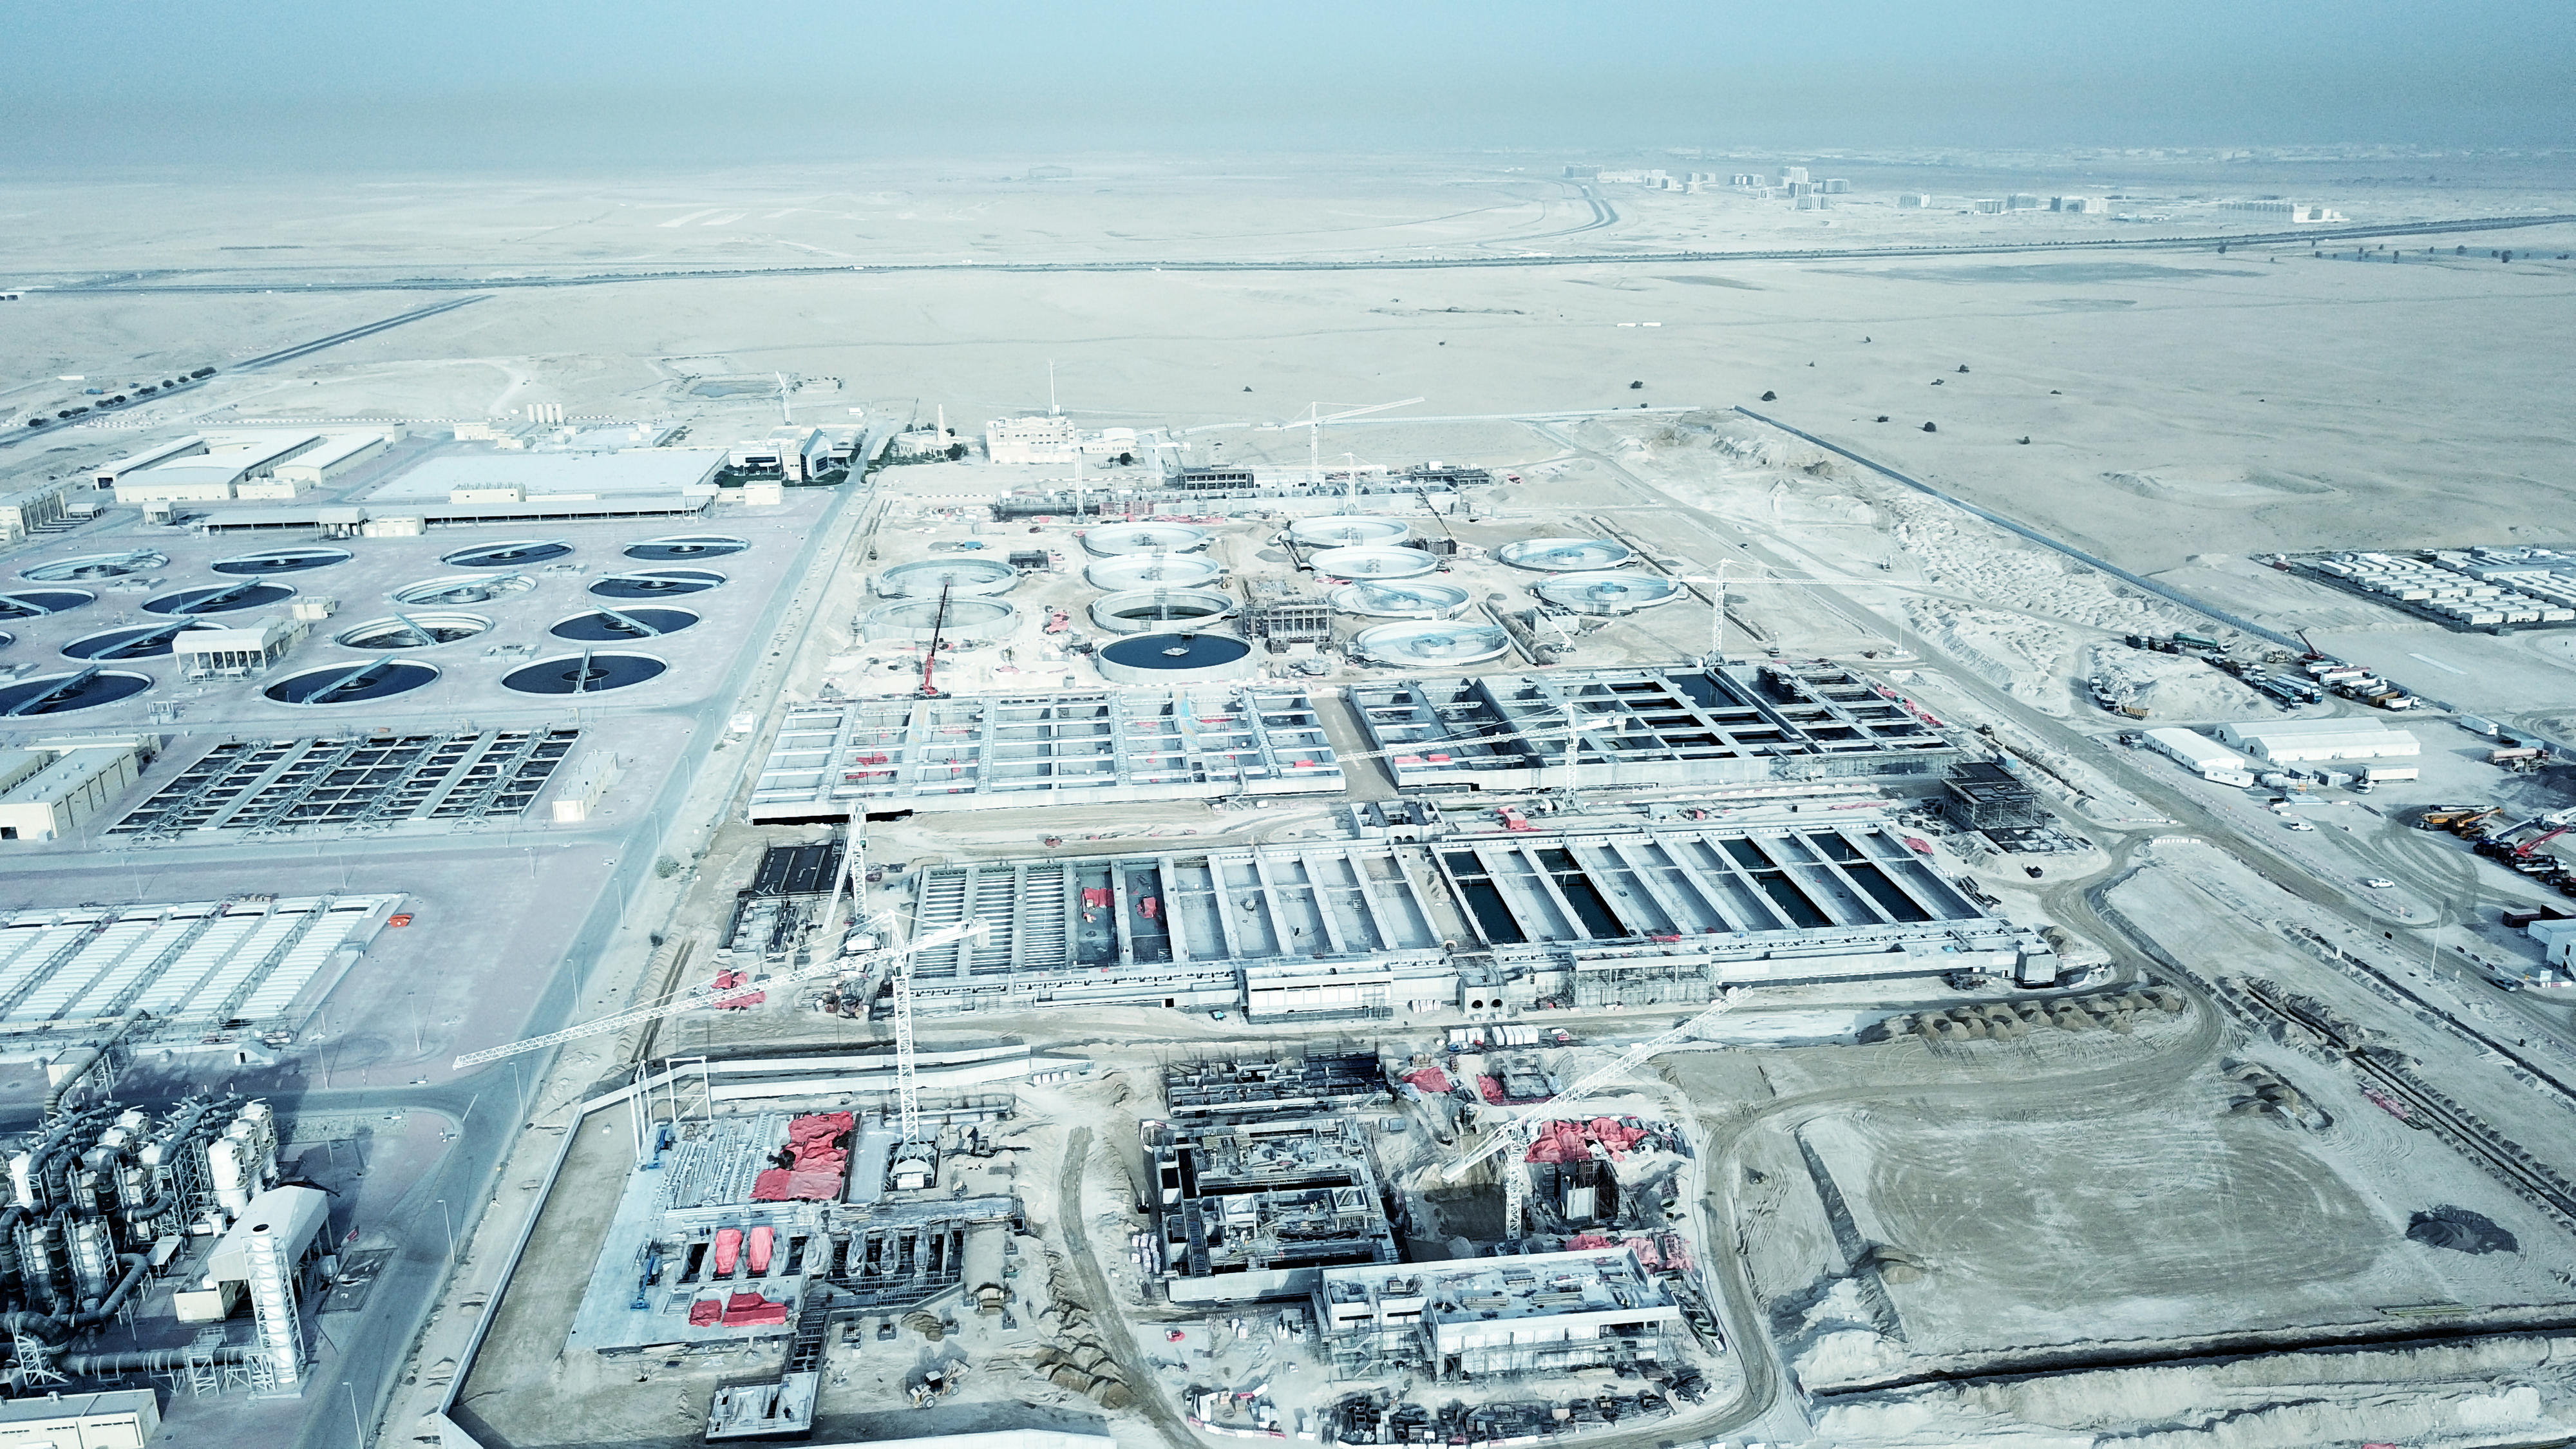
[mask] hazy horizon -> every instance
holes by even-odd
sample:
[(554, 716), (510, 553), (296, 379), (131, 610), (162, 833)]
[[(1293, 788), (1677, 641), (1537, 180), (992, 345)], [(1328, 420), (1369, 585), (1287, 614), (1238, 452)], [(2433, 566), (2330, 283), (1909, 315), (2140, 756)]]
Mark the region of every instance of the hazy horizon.
[(1105, 8), (1045, 3), (854, 10), (799, 4), (711, 16), (673, 6), (510, 8), (482, 1), (396, 11), (291, 3), (188, 8), (156, 1), (107, 11), (52, 2), (22, 9), (0, 67), (10, 170), (166, 165), (222, 170), (711, 165), (936, 157), (1040, 160), (1090, 153), (1856, 148), (2069, 149), (2311, 146), (2521, 149), (2564, 146), (2576, 131), (2576, 10), (2430, 12), (2384, 0), (2240, 7), (2195, 0), (2137, 13), (1998, 2), (1936, 9), (1872, 0), (1813, 7), (1640, 3), (1611, 11), (1535, 5), (1310, 6), (1275, 14), (1150, 1)]

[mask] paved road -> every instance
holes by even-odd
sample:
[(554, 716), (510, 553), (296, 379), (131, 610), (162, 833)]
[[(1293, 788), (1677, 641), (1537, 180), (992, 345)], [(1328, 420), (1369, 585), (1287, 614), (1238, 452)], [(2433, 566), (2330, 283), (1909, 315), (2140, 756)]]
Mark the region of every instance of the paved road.
[(2032, 255), (2290, 245), (2402, 237), (2470, 234), (2576, 223), (2576, 213), (2526, 216), (2478, 217), (2283, 232), (2125, 237), (2042, 242), (1867, 247), (1544, 254), (1525, 253), (1314, 260), (1137, 259), (1127, 260), (883, 262), (823, 266), (668, 269), (503, 278), (420, 276), (282, 283), (273, 276), (257, 281), (168, 281), (133, 273), (29, 291), (28, 297), (93, 294), (240, 294), (278, 292), (470, 291), (872, 273), (972, 272), (1008, 274), (1182, 272), (1213, 273), (1329, 272), (1785, 261), (1917, 259), (1950, 256)]

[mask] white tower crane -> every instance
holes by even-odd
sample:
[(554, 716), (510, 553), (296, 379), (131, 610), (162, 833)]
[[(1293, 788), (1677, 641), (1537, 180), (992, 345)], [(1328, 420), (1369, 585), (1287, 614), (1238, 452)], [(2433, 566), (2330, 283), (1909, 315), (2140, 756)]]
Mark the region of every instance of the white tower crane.
[[(713, 1004), (742, 994), (745, 987), (691, 986), (655, 1001), (551, 1033), (459, 1056), (452, 1065), (459, 1069), (524, 1054), (570, 1041), (613, 1032), (623, 1028)], [(792, 984), (827, 976), (856, 974), (888, 962), (903, 968), (914, 954), (989, 932), (987, 923), (971, 922), (934, 931), (901, 945), (858, 956), (827, 955), (810, 964), (790, 970), (780, 978), (782, 984)], [(910, 1042), (907, 1022), (899, 1033), (898, 1080), (907, 1084), (906, 1099), (909, 1114)]]
[[(1579, 1079), (1574, 1085), (1495, 1127), (1477, 1146), (1452, 1160), (1441, 1172), (1442, 1181), (1455, 1183), (1479, 1164), (1510, 1147), (1527, 1148), (1536, 1125), (1583, 1101), (1605, 1084), (1697, 1031), (1700, 1027), (1739, 1004), (1744, 988), (1727, 988), (1713, 1004), (1666, 1031), (1628, 1048), (1620, 1057)], [(1505, 1194), (1503, 1235), (1506, 1240), (1521, 1236), (1526, 1207), (1527, 1175), (1523, 1162), (1513, 1161), (1503, 1164), (1500, 1173)]]
[[(1319, 437), (1321, 427), (1344, 419), (1418, 404), (1426, 399), (1417, 398), (1345, 410), (1332, 415), (1320, 415), (1320, 403), (1310, 403), (1310, 418), (1266, 426), (1264, 430), (1281, 431), (1302, 427), (1309, 430), (1310, 456), (1309, 487), (1321, 486)], [(1351, 476), (1354, 489), (1356, 473)]]

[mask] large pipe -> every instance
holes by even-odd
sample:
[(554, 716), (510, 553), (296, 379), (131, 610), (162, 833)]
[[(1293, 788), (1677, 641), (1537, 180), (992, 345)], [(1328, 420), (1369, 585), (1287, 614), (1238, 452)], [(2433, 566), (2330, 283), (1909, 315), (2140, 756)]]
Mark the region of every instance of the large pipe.
[(69, 1314), (43, 1314), (21, 1311), (0, 1316), (0, 1329), (15, 1337), (31, 1338), (49, 1345), (60, 1344), (75, 1332), (109, 1321), (148, 1273), (149, 1259), (143, 1254), (128, 1254), (123, 1258), (128, 1268), (123, 1277), (95, 1308)]
[[(136, 1374), (166, 1374), (184, 1370), (188, 1361), (187, 1349), (169, 1349), (108, 1353), (60, 1355), (52, 1360), (52, 1368), (74, 1377), (105, 1378)], [(240, 1363), (255, 1351), (249, 1345), (225, 1345), (211, 1350), (216, 1363)]]
[(41, 1115), (49, 1118), (54, 1114), (61, 1099), (71, 1087), (96, 1066), (105, 1055), (144, 1015), (140, 1007), (129, 1011), (117, 1021), (112, 1031), (101, 1041), (74, 1054), (71, 1068), (60, 1076), (49, 1088), (42, 1101)]

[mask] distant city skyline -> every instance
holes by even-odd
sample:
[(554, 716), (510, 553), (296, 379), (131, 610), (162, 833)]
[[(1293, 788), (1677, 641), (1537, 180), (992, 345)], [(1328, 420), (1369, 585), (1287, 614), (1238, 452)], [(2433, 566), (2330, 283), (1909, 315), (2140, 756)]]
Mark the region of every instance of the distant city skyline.
[(2189, 0), (2145, 10), (1995, 2), (1934, 7), (1874, 0), (1801, 7), (1648, 1), (1612, 9), (1526, 3), (1363, 6), (1336, 0), (1277, 13), (1143, 0), (1108, 6), (1014, 2), (970, 7), (775, 5), (752, 10), (627, 5), (358, 7), (253, 0), (237, 6), (22, 6), (0, 61), (0, 124), (12, 138), (5, 169), (85, 165), (677, 165), (913, 155), (1049, 155), (1100, 149), (1386, 151), (1483, 147), (1812, 146), (2090, 147), (2395, 143), (2456, 147), (2558, 147), (2576, 132), (2576, 9), (2442, 7), (2305, 0), (2251, 7)]

